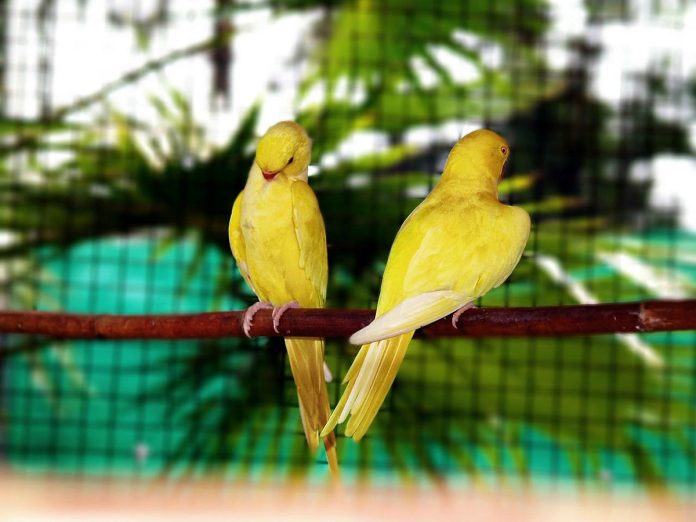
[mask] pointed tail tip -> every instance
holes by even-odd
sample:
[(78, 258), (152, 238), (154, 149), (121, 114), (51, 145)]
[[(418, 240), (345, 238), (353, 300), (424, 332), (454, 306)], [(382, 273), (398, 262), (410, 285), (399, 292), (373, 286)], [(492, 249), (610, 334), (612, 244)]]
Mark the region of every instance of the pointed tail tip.
[(334, 479), (339, 478), (339, 467), (336, 447), (337, 441), (334, 433), (330, 431), (325, 437), (323, 434), (321, 436), (323, 440), (328, 463), (331, 474)]
[(324, 438), (332, 436), (335, 429), (339, 422), (339, 416), (342, 410), (342, 409), (337, 406), (331, 414), (328, 420), (324, 426), (320, 433), (320, 437)]
[(354, 442), (359, 443), (365, 435), (369, 428), (372, 423), (372, 419), (366, 426), (360, 426), (360, 424), (352, 424), (352, 418), (350, 422), (345, 431), (345, 436), (351, 438)]
[(331, 435), (336, 426), (336, 422), (331, 419), (328, 422), (321, 431), (320, 433), (320, 437), (325, 439)]
[(364, 431), (361, 433), (359, 433), (353, 434), (352, 438), (354, 442), (358, 443), (361, 441), (364, 436), (366, 432)]
[(334, 442), (334, 446), (326, 447), (326, 454), (330, 472), (333, 478), (338, 479), (340, 476), (340, 471), (335, 444), (335, 439)]

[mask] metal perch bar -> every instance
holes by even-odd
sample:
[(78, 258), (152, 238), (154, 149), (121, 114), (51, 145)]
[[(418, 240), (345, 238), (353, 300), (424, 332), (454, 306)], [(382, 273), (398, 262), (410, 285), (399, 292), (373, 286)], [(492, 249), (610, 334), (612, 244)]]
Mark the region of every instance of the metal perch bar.
[[(558, 336), (691, 330), (696, 330), (696, 300), (650, 301), (627, 303), (517, 308), (474, 308), (461, 315), (456, 329), (451, 323), (451, 317), (447, 317), (419, 330), (418, 336), (430, 338), (459, 337), (499, 337)], [(46, 312), (0, 311), (0, 333), (30, 334), (69, 339), (204, 339), (245, 336), (242, 329), (243, 311), (164, 315), (88, 315)], [(282, 317), (278, 334), (273, 329), (270, 310), (261, 310), (255, 316), (251, 332), (253, 336), (346, 337), (368, 324), (374, 317), (373, 310), (305, 309), (290, 309)]]

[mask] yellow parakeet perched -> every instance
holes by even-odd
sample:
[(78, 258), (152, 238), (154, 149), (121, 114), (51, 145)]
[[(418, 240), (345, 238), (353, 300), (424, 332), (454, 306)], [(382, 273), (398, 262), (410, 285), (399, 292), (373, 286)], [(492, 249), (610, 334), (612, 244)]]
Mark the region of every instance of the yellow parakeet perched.
[[(245, 187), (234, 203), (229, 225), (229, 238), (232, 252), (244, 278), (261, 301), (245, 312), (244, 329), (248, 336), (255, 311), (263, 307), (273, 308), (274, 327), (277, 332), (280, 317), (287, 308), (296, 306), (318, 308), (325, 306), (328, 271), (325, 227), (316, 197), (308, 183), (308, 169), (311, 153), (311, 142), (304, 129), (294, 122), (283, 121), (269, 128), (258, 144), (255, 160), (250, 170)], [(309, 447), (314, 450), (319, 446), (319, 433), (327, 421), (330, 409), (325, 381), (323, 339), (286, 338), (285, 342), (292, 372), (297, 388), (301, 419)], [(329, 464), (333, 472), (337, 471), (337, 463), (334, 434), (329, 429), (323, 436)]]
[(331, 433), (337, 424), (349, 418), (345, 434), (357, 441), (364, 436), (383, 402), (397, 373), (415, 329), (433, 322), (458, 310), (452, 322), (479, 297), (503, 283), (518, 263), (529, 236), (531, 219), (524, 210), (498, 202), (497, 188), (510, 148), (504, 139), (492, 131), (481, 129), (466, 135), (452, 149), (440, 180), (435, 188), (404, 222), (395, 239), (386, 266), (374, 321), (351, 337), (351, 342), (362, 346), (344, 380), (347, 387), (322, 433)]

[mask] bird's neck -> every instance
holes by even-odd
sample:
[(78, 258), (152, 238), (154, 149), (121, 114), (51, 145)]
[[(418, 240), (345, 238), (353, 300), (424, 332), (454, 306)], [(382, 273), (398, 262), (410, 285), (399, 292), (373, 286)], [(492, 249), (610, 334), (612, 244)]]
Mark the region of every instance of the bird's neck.
[(442, 175), (440, 183), (450, 188), (455, 189), (458, 193), (475, 194), (480, 194), (493, 197), (497, 199), (498, 195), (498, 188), (497, 179), (481, 167), (465, 159), (448, 163)]

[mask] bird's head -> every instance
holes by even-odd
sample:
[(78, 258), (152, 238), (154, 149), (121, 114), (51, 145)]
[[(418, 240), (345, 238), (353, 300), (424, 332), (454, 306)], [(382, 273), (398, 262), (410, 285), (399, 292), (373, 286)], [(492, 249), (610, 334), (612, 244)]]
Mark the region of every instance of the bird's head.
[[(504, 167), (510, 153), (510, 148), (506, 140), (496, 133), (486, 129), (480, 129), (463, 136), (452, 149), (448, 162), (462, 164), (462, 168), (456, 170), (469, 173), (475, 172), (481, 175), (491, 177), (496, 184), (502, 177)], [(473, 170), (465, 166), (476, 166)]]
[(305, 175), (310, 162), (311, 150), (311, 141), (302, 126), (292, 121), (282, 121), (270, 127), (258, 143), (256, 154), (256, 161), (266, 181), (272, 181), (277, 175), (282, 174), (292, 178)]

